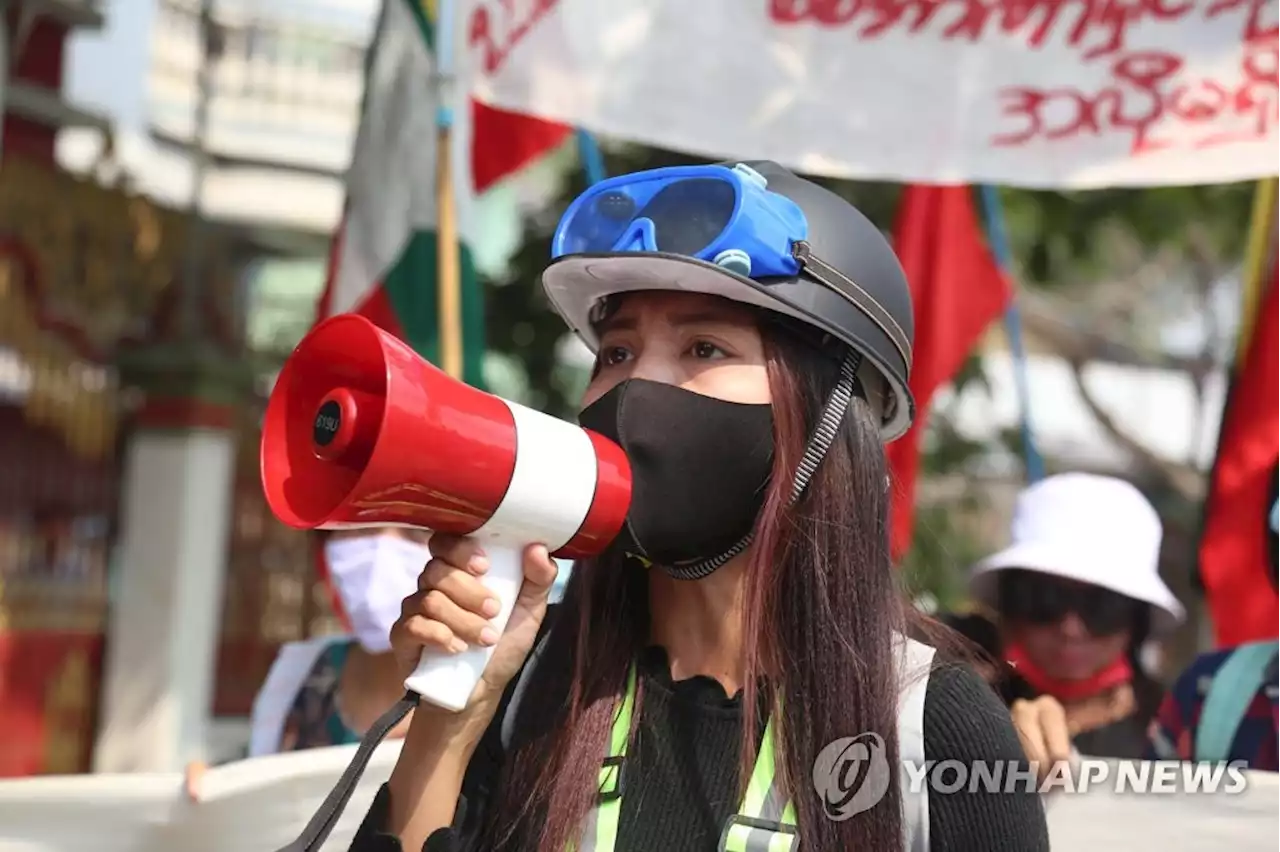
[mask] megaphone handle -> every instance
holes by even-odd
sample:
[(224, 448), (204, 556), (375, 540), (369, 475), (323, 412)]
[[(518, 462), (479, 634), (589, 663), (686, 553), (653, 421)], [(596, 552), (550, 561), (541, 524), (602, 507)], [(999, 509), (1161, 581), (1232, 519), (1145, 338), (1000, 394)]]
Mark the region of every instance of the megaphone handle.
[[(464, 709), (494, 651), (494, 646), (469, 646), (467, 650), (454, 654), (435, 651), (424, 651), (416, 669), (405, 682), (405, 687), (431, 704), (456, 712)], [(489, 561), (489, 568), (481, 581), (500, 604), (500, 611), (489, 623), (500, 636), (504, 632), (523, 581), (522, 549), (498, 545), (485, 545), (485, 554)]]

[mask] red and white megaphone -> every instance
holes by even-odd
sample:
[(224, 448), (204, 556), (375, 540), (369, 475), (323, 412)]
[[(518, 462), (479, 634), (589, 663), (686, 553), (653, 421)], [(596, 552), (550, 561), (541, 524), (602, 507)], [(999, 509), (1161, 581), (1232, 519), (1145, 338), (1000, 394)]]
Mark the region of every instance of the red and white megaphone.
[[(267, 405), (262, 438), (261, 474), (268, 505), (280, 521), (297, 529), (337, 529), (398, 525), (479, 538), (491, 563), (484, 583), (503, 605), (492, 626), (500, 633), (504, 630), (523, 578), (521, 552), (527, 544), (543, 543), (554, 556), (573, 559), (596, 555), (612, 541), (623, 525), (631, 497), (631, 471), (625, 455), (615, 443), (595, 433), (459, 383), (416, 355), (407, 345), (360, 316), (347, 313), (323, 321), (301, 341), (281, 371)], [(463, 709), (493, 650), (473, 647), (455, 656), (426, 652), (405, 686), (426, 700), (454, 711)]]

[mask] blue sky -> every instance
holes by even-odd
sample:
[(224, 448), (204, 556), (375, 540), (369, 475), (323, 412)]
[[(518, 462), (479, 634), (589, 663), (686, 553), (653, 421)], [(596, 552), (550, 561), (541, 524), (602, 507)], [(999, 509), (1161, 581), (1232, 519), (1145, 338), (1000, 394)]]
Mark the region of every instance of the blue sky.
[(144, 129), (145, 80), (149, 56), (149, 36), (154, 9), (153, 0), (105, 0), (106, 23), (100, 33), (78, 34), (69, 42), (65, 62), (65, 85), (70, 100), (78, 105), (95, 108), (111, 117), (120, 132), (140, 132)]

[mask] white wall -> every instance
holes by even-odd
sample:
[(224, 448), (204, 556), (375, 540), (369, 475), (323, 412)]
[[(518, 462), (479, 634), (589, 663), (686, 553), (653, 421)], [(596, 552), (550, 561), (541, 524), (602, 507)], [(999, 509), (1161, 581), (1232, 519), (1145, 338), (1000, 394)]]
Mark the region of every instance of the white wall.
[[(1121, 430), (1169, 461), (1190, 462), (1206, 469), (1212, 464), (1225, 391), (1223, 374), (1212, 375), (1204, 399), (1197, 403), (1188, 377), (1183, 373), (1096, 363), (1085, 368), (1085, 384)], [(1045, 454), (1085, 464), (1118, 464), (1127, 458), (1125, 450), (1110, 439), (1081, 399), (1067, 364), (1058, 358), (1030, 356), (1027, 364), (1033, 434), (1039, 448)], [(989, 395), (982, 387), (969, 387), (958, 399), (950, 387), (938, 395), (934, 405), (946, 406), (960, 432), (973, 440), (993, 440), (1000, 431), (1018, 427), (1020, 412), (1012, 359), (1003, 351), (988, 354), (983, 362), (992, 387)]]

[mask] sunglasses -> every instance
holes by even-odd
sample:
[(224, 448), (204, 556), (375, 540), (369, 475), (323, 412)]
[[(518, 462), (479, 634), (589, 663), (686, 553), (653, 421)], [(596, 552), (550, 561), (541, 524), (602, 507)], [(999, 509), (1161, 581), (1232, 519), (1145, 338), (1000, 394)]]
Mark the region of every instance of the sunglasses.
[(1002, 573), (999, 582), (999, 607), (1002, 617), (1007, 620), (1039, 625), (1058, 624), (1069, 614), (1075, 614), (1093, 636), (1109, 636), (1135, 626), (1142, 603), (1103, 587), (1072, 582), (1030, 571), (1010, 570)]

